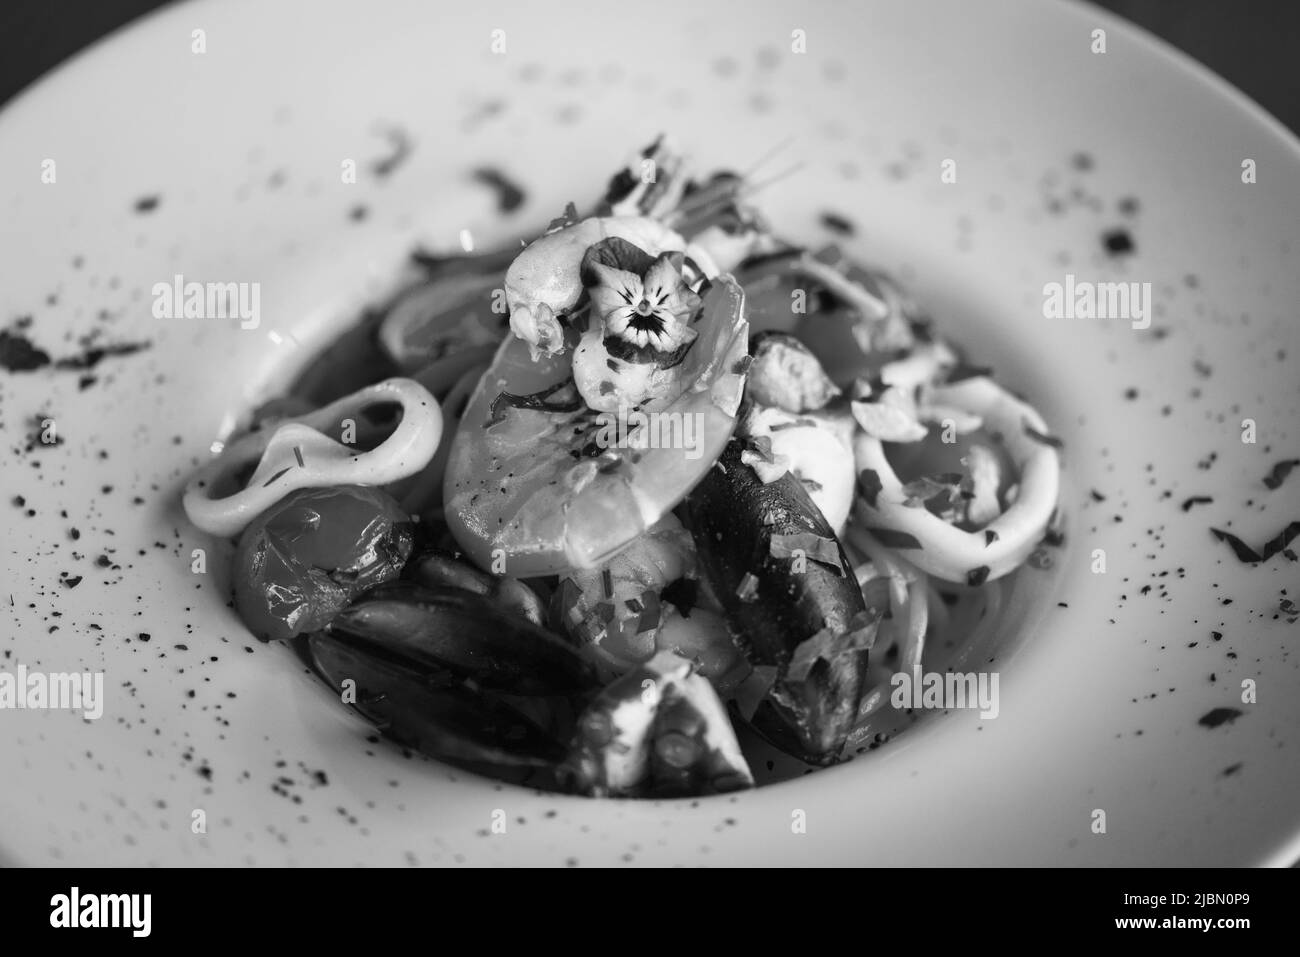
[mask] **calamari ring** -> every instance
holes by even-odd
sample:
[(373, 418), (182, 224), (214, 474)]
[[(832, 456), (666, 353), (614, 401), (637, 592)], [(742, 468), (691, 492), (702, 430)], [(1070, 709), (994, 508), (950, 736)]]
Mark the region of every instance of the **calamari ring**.
[[(424, 387), (409, 378), (391, 378), (342, 398), (311, 413), (283, 421), (270, 433), (262, 431), (247, 434), (230, 445), (223, 453), (198, 471), (187, 485), (181, 502), (191, 522), (205, 532), (226, 537), (237, 535), (254, 518), (292, 490), (347, 485), (385, 485), (417, 473), (429, 463), (438, 447), (444, 422), (439, 404)], [(393, 403), (401, 405), (402, 417), (390, 435), (371, 451), (359, 451), (324, 435), (321, 430), (338, 428), (342, 420), (354, 417), (370, 406)], [(218, 498), (213, 495), (231, 484), (240, 471), (253, 462), (258, 463), (242, 490)]]
[(933, 402), (967, 411), (981, 417), (986, 428), (1001, 434), (1002, 443), (1019, 472), (1019, 490), (1014, 503), (983, 528), (968, 533), (924, 509), (907, 505), (903, 485), (887, 459), (881, 442), (860, 431), (854, 439), (855, 464), (858, 470), (873, 469), (881, 482), (875, 505), (859, 498), (860, 513), (870, 526), (911, 536), (921, 547), (899, 547), (899, 553), (927, 573), (952, 582), (976, 584), (1001, 577), (1022, 564), (1043, 537), (1056, 507), (1060, 480), (1060, 463), (1056, 448), (1045, 440), (1049, 429), (1036, 410), (983, 376), (933, 388)]

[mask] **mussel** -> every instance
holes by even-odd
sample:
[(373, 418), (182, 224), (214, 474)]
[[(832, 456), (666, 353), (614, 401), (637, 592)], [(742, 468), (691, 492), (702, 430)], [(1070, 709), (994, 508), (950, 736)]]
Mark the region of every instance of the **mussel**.
[(371, 590), (328, 622), (325, 633), (377, 658), (399, 661), (413, 668), (444, 670), (496, 692), (522, 696), (560, 696), (579, 695), (595, 691), (598, 684), (591, 664), (565, 639), (499, 606), (490, 597), (454, 587), (440, 586), (428, 587), (409, 581), (397, 581)]
[(754, 780), (737, 742), (729, 718), (707, 678), (693, 672), (692, 663), (666, 650), (631, 670), (602, 690), (583, 712), (560, 776), (572, 790), (593, 796), (669, 796), (724, 792), (752, 786)]
[(462, 561), (442, 550), (428, 548), (417, 553), (409, 560), (403, 573), (405, 577), (429, 588), (444, 586), (462, 589), (490, 598), (503, 609), (517, 614), (540, 627), (546, 616), (545, 606), (535, 591), (518, 579), (506, 576), (492, 576)]
[(774, 681), (752, 715), (752, 726), (776, 746), (808, 762), (823, 765), (836, 760), (853, 725), (881, 610), (868, 607), (840, 543), (802, 484), (789, 471), (765, 484), (744, 458), (763, 454), (745, 438), (733, 438), (715, 466), (684, 502), (682, 516), (694, 535), (702, 571), (723, 605), (750, 665), (774, 673)]
[(393, 739), (427, 755), (460, 764), (484, 765), (499, 769), (520, 768), (554, 769), (566, 754), (561, 740), (554, 732), (510, 704), (466, 684), (447, 669), (403, 659), (400, 655), (377, 655), (374, 648), (356, 643), (352, 637), (318, 632), (307, 639), (316, 668), (341, 697)]

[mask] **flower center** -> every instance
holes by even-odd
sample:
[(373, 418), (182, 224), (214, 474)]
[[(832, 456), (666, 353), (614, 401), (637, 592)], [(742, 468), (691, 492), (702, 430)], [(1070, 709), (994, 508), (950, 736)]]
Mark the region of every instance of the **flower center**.
[(650, 302), (647, 298), (642, 298), (635, 308), (636, 314), (643, 317), (647, 317), (653, 315), (655, 311), (655, 307)]

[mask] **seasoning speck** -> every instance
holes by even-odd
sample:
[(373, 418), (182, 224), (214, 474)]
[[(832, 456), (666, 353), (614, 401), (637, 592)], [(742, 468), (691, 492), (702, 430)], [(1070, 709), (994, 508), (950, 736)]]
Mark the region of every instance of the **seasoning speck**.
[(1135, 244), (1131, 236), (1126, 229), (1118, 228), (1103, 233), (1102, 238), (1103, 247), (1112, 256), (1126, 255), (1135, 252)]

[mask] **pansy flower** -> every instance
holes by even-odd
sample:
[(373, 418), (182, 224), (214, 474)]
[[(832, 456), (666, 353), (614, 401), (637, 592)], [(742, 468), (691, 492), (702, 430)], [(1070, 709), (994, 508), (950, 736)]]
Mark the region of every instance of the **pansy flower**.
[(666, 252), (654, 258), (625, 240), (611, 237), (592, 246), (584, 258), (582, 271), (590, 299), (593, 317), (603, 324), (606, 339), (616, 340), (641, 350), (669, 355), (695, 339), (697, 333), (689, 324), (702, 302), (681, 274), (684, 258), (682, 252)]

